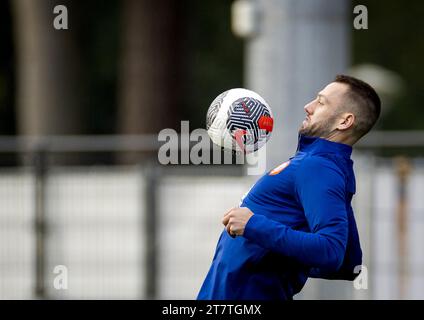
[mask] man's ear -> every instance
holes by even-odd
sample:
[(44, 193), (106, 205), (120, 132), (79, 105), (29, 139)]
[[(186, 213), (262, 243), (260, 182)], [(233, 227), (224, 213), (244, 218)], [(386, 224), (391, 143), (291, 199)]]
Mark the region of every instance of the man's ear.
[(346, 113), (342, 114), (337, 127), (338, 130), (346, 130), (353, 126), (353, 125), (355, 121), (355, 115), (352, 113)]

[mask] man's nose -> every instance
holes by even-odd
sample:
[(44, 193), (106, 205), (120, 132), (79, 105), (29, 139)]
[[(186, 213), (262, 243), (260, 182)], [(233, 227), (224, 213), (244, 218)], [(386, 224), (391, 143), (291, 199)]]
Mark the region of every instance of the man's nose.
[(304, 109), (307, 114), (311, 114), (313, 111), (313, 101), (311, 101), (311, 102), (305, 105), (304, 108)]

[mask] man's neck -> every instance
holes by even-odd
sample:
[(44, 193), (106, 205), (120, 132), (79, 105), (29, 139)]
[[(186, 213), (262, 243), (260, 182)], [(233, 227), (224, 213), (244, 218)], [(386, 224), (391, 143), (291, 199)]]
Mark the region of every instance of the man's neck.
[(351, 146), (355, 143), (352, 138), (346, 135), (342, 134), (339, 133), (341, 132), (336, 131), (335, 132), (331, 132), (327, 137), (321, 137), (324, 139), (334, 142), (345, 144)]

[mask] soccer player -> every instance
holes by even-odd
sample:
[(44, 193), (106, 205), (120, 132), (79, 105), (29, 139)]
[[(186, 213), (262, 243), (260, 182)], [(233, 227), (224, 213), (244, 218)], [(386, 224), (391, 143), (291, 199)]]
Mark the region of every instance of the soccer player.
[(305, 106), (306, 117), (299, 130), (298, 148), (294, 156), (273, 170), (261, 177), (242, 200), (240, 206), (225, 213), (222, 221), (225, 227), (218, 242), (211, 266), (198, 295), (198, 299), (256, 299), (289, 300), (302, 289), (308, 277), (335, 279), (354, 280), (357, 275), (353, 270), (362, 263), (362, 255), (357, 228), (351, 204), (352, 197), (355, 192), (355, 179), (351, 157), (352, 146), (374, 126), (380, 114), (380, 99), (373, 88), (361, 80), (345, 75), (339, 75), (319, 93), (317, 97)]

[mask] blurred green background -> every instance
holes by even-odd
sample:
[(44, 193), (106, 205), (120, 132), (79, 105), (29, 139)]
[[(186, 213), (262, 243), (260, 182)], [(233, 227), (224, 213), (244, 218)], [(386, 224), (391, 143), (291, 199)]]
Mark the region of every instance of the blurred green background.
[[(66, 132), (49, 132), (45, 133), (100, 134), (156, 132), (165, 125), (176, 128), (181, 119), (190, 120), (193, 127), (204, 127), (204, 111), (217, 94), (229, 88), (243, 86), (243, 41), (232, 34), (230, 26), (230, 8), (232, 1), (210, 0), (159, 1), (157, 5), (143, 0), (144, 12), (155, 12), (157, 18), (167, 13), (174, 24), (160, 25), (157, 21), (146, 21), (141, 13), (138, 19), (143, 20), (144, 28), (157, 28), (165, 41), (172, 36), (172, 52), (165, 52), (146, 46), (137, 50), (154, 51), (156, 60), (171, 59), (160, 79), (153, 79), (156, 96), (169, 96), (157, 118), (168, 118), (161, 125), (142, 128), (126, 123), (117, 110), (122, 107), (125, 93), (120, 88), (126, 84), (124, 77), (131, 77), (121, 69), (119, 62), (128, 49), (123, 40), (125, 31), (128, 37), (141, 37), (139, 29), (132, 33), (123, 25), (132, 7), (140, 6), (139, 1), (92, 0), (88, 1), (47, 1), (48, 5), (65, 4), (69, 10), (69, 30), (55, 32), (66, 33), (75, 49), (69, 57), (78, 59), (80, 71), (76, 82), (80, 89), (72, 93), (78, 102), (75, 112), (79, 125), (69, 126)], [(424, 109), (422, 105), (424, 98), (424, 65), (421, 60), (424, 55), (424, 3), (420, 1), (387, 0), (383, 4), (378, 1), (353, 1), (351, 5), (365, 4), (369, 12), (369, 30), (352, 30), (352, 64), (370, 63), (377, 64), (398, 74), (404, 82), (404, 90), (395, 98), (392, 108), (385, 113), (379, 124), (379, 129), (424, 129)], [(17, 109), (17, 44), (25, 31), (18, 32), (15, 21), (22, 12), (10, 1), (1, 1), (0, 6), (0, 134), (7, 136), (26, 132), (19, 124), (19, 115), (25, 111)], [(65, 63), (58, 68), (62, 74), (61, 81), (66, 81), (69, 64)], [(57, 82), (48, 83), (50, 92), (56, 91)], [(174, 90), (178, 93), (171, 94), (168, 90)], [(58, 121), (68, 121), (65, 117)], [(129, 27), (137, 28), (136, 23)], [(163, 80), (163, 86), (158, 85)]]

